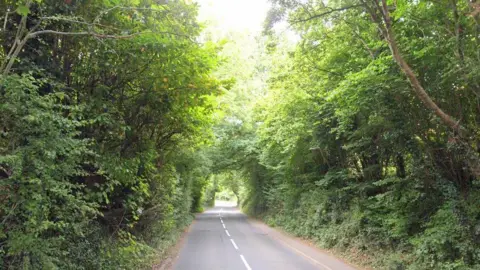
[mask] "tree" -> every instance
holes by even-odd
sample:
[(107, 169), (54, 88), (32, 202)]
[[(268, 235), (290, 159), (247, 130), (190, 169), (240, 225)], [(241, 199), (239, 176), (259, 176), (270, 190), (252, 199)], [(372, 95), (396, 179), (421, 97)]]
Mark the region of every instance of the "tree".
[(0, 176), (2, 180), (0, 212), (1, 228), (0, 263), (5, 270), (26, 267), (33, 269), (127, 269), (150, 268), (153, 260), (160, 259), (167, 245), (191, 219), (191, 212), (199, 209), (210, 166), (197, 149), (212, 137), (211, 130), (213, 106), (221, 84), (212, 74), (218, 63), (216, 43), (196, 43), (201, 29), (195, 21), (197, 6), (180, 1), (161, 3), (154, 1), (27, 1), (17, 2), (5, 1), (0, 4), (6, 15), (3, 19), (0, 88), (0, 128), (2, 132), (0, 139)]
[[(250, 152), (236, 151), (245, 173), (246, 196), (242, 198), (247, 212), (258, 215), (270, 223), (306, 238), (314, 239), (324, 247), (347, 253), (360, 250), (368, 261), (367, 265), (381, 268), (426, 269), (475, 269), (480, 264), (475, 255), (477, 237), (472, 232), (479, 218), (472, 202), (478, 199), (476, 135), (478, 124), (478, 87), (478, 48), (475, 36), (477, 23), (474, 18), (467, 16), (472, 10), (467, 2), (437, 1), (354, 2), (334, 1), (327, 4), (317, 1), (276, 1), (275, 11), (270, 13), (270, 26), (285, 17), (299, 40), (292, 48), (275, 28), (267, 29), (268, 86), (264, 95), (255, 104), (252, 116), (254, 127), (249, 146)], [(427, 95), (422, 97), (411, 78), (404, 79), (407, 65)], [(385, 18), (387, 11), (390, 19), (389, 27), (394, 40), (389, 39)], [(379, 20), (373, 20), (369, 8)], [(435, 111), (440, 108), (447, 118)], [(427, 97), (438, 107), (430, 106)], [(378, 256), (379, 249), (386, 256)]]

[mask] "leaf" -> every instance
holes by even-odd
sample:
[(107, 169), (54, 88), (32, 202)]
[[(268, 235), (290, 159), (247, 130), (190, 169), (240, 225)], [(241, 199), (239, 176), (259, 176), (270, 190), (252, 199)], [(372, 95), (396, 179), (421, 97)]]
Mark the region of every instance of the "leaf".
[(106, 203), (109, 204), (110, 202), (108, 196), (109, 195), (105, 192), (102, 192), (102, 194)]
[(55, 95), (61, 100), (59, 101), (63, 101), (65, 97), (65, 93), (61, 92), (56, 92)]
[(17, 13), (22, 16), (27, 16), (30, 12), (30, 10), (28, 6), (24, 5), (20, 5), (16, 10)]

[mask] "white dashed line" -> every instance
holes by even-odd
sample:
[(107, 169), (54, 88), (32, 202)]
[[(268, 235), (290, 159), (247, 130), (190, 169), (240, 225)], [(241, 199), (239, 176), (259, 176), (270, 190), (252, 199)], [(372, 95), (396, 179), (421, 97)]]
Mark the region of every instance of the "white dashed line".
[(232, 243), (235, 249), (238, 250), (238, 246), (236, 244), (233, 239), (230, 239), (230, 240)]
[(248, 270), (252, 270), (248, 263), (244, 257), (245, 256), (241, 255), (240, 256), (244, 264), (247, 269)]
[[(228, 237), (232, 237), (231, 236), (228, 230), (227, 230), (223, 220), (221, 214), (223, 210), (223, 209), (224, 208), (220, 209), (220, 212), (219, 217), (220, 215), (220, 220), (224, 229), (225, 229), (225, 233), (226, 233)], [(241, 259), (243, 262), (247, 270), (252, 270), (250, 266), (243, 255), (240, 254)], [(240, 250), (239, 249), (234, 240), (230, 238), (230, 240), (232, 244), (236, 250)]]

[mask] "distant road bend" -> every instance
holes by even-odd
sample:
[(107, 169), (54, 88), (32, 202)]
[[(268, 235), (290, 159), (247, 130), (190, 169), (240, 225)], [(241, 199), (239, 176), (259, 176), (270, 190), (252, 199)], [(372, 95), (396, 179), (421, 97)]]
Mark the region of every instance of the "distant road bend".
[(218, 206), (197, 216), (196, 221), (187, 235), (178, 258), (174, 265), (174, 270), (214, 270), (218, 269), (241, 270), (288, 270), (292, 269), (307, 270), (354, 270), (355, 268), (308, 245), (291, 237), (287, 237), (279, 232), (261, 223), (251, 222), (237, 208), (230, 206)]

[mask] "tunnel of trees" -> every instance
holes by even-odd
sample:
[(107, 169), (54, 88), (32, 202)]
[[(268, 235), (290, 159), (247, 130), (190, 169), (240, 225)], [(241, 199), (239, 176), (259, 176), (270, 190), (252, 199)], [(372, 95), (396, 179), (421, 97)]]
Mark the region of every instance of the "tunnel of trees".
[(1, 0), (0, 12), (0, 269), (149, 269), (161, 260), (195, 213), (214, 204), (215, 194), (224, 189), (232, 193), (244, 212), (312, 241), (360, 265), (385, 269), (480, 269), (480, 27), (480, 3), (475, 0), (272, 0), (262, 35), (229, 32), (224, 38), (216, 38), (213, 30), (197, 22), (198, 6), (190, 1), (134, 0)]

